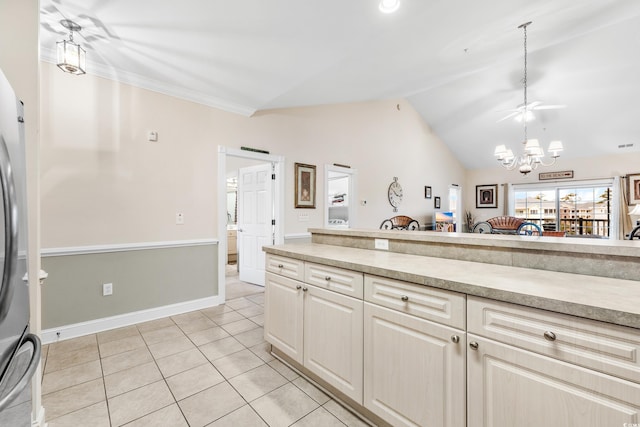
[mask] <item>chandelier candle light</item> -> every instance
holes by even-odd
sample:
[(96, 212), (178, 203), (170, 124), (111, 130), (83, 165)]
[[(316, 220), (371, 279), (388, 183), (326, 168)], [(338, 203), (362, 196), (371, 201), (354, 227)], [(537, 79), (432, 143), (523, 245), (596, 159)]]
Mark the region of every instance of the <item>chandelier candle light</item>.
[(60, 21), (61, 25), (70, 31), (69, 40), (65, 40), (57, 42), (57, 66), (65, 72), (78, 75), (85, 74), (85, 50), (78, 44), (73, 41), (73, 32), (79, 32), (82, 28), (81, 26), (70, 20), (64, 20)]
[[(517, 167), (522, 174), (526, 175), (539, 166), (550, 166), (554, 164), (561, 151), (563, 151), (563, 146), (561, 141), (551, 141), (548, 150), (551, 155), (552, 159), (548, 164), (543, 161), (545, 154), (537, 139), (528, 139), (527, 130), (527, 117), (525, 116), (523, 121), (524, 125), (524, 155), (515, 156), (512, 150), (503, 145), (498, 145), (495, 149), (494, 154), (503, 167), (509, 170), (513, 170)], [(517, 27), (523, 29), (524, 33), (524, 76), (523, 80), (524, 92), (524, 110), (525, 114), (528, 112), (527, 107), (528, 103), (527, 94), (527, 27), (532, 22), (528, 22)]]

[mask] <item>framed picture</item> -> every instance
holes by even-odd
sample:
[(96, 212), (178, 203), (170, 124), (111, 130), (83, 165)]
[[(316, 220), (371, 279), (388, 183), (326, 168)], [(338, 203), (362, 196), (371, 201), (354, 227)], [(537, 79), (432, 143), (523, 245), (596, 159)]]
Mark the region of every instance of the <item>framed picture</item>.
[(435, 197), (434, 200), (434, 208), (436, 209), (440, 209), (441, 205), (441, 198), (439, 197)]
[(295, 208), (316, 208), (316, 166), (307, 164), (295, 163)]
[(476, 208), (497, 208), (498, 204), (497, 195), (497, 184), (490, 185), (476, 185)]
[(426, 186), (424, 187), (425, 199), (431, 199), (432, 197), (432, 190), (431, 186)]
[(628, 185), (627, 184), (628, 194), (628, 201), (629, 205), (640, 204), (640, 174), (633, 174), (631, 175), (627, 175)]

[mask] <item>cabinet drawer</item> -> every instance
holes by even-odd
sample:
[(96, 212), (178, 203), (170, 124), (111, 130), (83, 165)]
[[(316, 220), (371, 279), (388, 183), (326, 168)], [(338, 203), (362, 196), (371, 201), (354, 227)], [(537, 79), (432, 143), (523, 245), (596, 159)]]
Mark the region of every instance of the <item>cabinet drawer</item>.
[(322, 265), (310, 263), (305, 263), (305, 282), (309, 284), (334, 291), (346, 295), (361, 299), (363, 298), (363, 274), (358, 272)]
[(640, 330), (551, 312), (543, 310), (469, 296), (467, 301), (468, 315), (468, 332), (476, 334), (561, 360), (640, 383)]
[(381, 277), (366, 275), (364, 297), (366, 301), (422, 318), (461, 329), (465, 329), (465, 295), (453, 292)]
[(266, 254), (266, 263), (265, 267), (266, 271), (281, 275), (287, 277), (302, 281), (304, 278), (304, 263), (303, 261), (271, 254)]

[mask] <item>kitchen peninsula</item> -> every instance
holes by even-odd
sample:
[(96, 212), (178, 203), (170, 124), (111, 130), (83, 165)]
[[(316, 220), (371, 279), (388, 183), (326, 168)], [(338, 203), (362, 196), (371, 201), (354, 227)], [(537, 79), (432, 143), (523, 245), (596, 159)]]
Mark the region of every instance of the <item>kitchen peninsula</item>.
[(368, 230), (312, 229), (312, 243), (268, 247), (265, 310), (265, 339), (273, 345), (273, 352), (377, 425), (482, 426), (541, 425), (598, 426), (640, 422), (640, 282), (640, 243), (591, 241), (581, 239)]

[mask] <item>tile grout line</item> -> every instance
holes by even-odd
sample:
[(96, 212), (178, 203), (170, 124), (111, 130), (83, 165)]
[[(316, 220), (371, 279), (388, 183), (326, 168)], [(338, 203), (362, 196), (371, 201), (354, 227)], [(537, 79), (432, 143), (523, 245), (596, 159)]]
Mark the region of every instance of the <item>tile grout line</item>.
[[(242, 318), (237, 321), (247, 320), (255, 326), (250, 329), (232, 333), (223, 327), (234, 322), (228, 322), (224, 324), (219, 324), (200, 310), (193, 311), (198, 312), (205, 318), (211, 321), (215, 327), (219, 327), (228, 334), (228, 338), (232, 338), (242, 346), (243, 350), (238, 350), (240, 351), (249, 350), (249, 353), (260, 359), (261, 363), (260, 367), (269, 363), (259, 356), (258, 349), (251, 349), (265, 342), (263, 340), (253, 346), (249, 346), (238, 340), (237, 335), (239, 335), (259, 328), (263, 328), (263, 325), (259, 324), (239, 311), (253, 306), (260, 307), (264, 310), (264, 305), (251, 300), (246, 296), (255, 296), (260, 294), (258, 293), (249, 295), (241, 296), (231, 299), (233, 300), (242, 298), (247, 300), (247, 302), (251, 304), (236, 309), (228, 305), (229, 311), (221, 312), (220, 315), (231, 312), (237, 313)], [(106, 376), (104, 369), (102, 353), (100, 347), (100, 343), (98, 339), (98, 333), (89, 335), (94, 337), (98, 356), (98, 360), (100, 368), (100, 377), (55, 391), (60, 391), (64, 389), (99, 379), (102, 379), (103, 400), (94, 403), (85, 407), (60, 415), (60, 417), (68, 415), (104, 401), (107, 409), (108, 422), (113, 427), (113, 421), (111, 418), (111, 409), (109, 403), (109, 399), (106, 388)], [(139, 327), (140, 324), (134, 324), (137, 334), (130, 336), (133, 337), (140, 336), (145, 346), (144, 348), (150, 353), (152, 360), (159, 371), (165, 384), (169, 390), (173, 399), (171, 404), (155, 410), (150, 413), (134, 419), (127, 421), (129, 423), (163, 409), (171, 405), (176, 404), (185, 420), (187, 419), (179, 404), (173, 391), (169, 386), (167, 379), (158, 364), (158, 360), (151, 351), (148, 343)], [(251, 405), (233, 386), (230, 382), (218, 369), (214, 364), (203, 352), (200, 347), (193, 340), (180, 326), (171, 316), (167, 316), (172, 322), (172, 326), (176, 326), (180, 331), (199, 352), (216, 371), (220, 374), (223, 379), (219, 384), (225, 382), (231, 386), (258, 417), (264, 421), (264, 419), (255, 410)], [(46, 366), (48, 365), (51, 347), (48, 347), (46, 356), (43, 365), (43, 372), (46, 370)], [(137, 349), (129, 349), (129, 350), (113, 354), (109, 356), (114, 356), (125, 353), (128, 351), (134, 351)], [(107, 342), (119, 341), (117, 340), (131, 338), (124, 336), (126, 337), (110, 340)], [(129, 392), (144, 387), (144, 385), (128, 391)], [(218, 341), (222, 338), (203, 344), (204, 345)], [(250, 313), (255, 317), (260, 316), (260, 313), (256, 314)], [(155, 330), (163, 328), (159, 328), (150, 330), (144, 332), (152, 332)], [(71, 368), (82, 364), (68, 366)], [(54, 372), (60, 371), (67, 368), (63, 368), (55, 371)], [(238, 352), (235, 352), (228, 355), (222, 356), (225, 357)], [(200, 331), (196, 330), (192, 332), (192, 334)], [(43, 381), (44, 382), (45, 373), (43, 373)], [(114, 374), (122, 371), (117, 371), (111, 374)], [(136, 368), (134, 367), (126, 368), (128, 369)], [(229, 414), (224, 414), (221, 418)], [(288, 383), (293, 381), (287, 380)], [(119, 394), (120, 395), (126, 393), (126, 392)], [(202, 390), (197, 393), (204, 391)]]
[(102, 376), (102, 381), (104, 393), (105, 405), (107, 410), (107, 414), (109, 425), (112, 427), (113, 425), (110, 408), (109, 404), (109, 400), (107, 394), (105, 376), (102, 361), (99, 342), (98, 338), (98, 334), (95, 334), (97, 350), (98, 352), (98, 359), (100, 364), (100, 368)]

